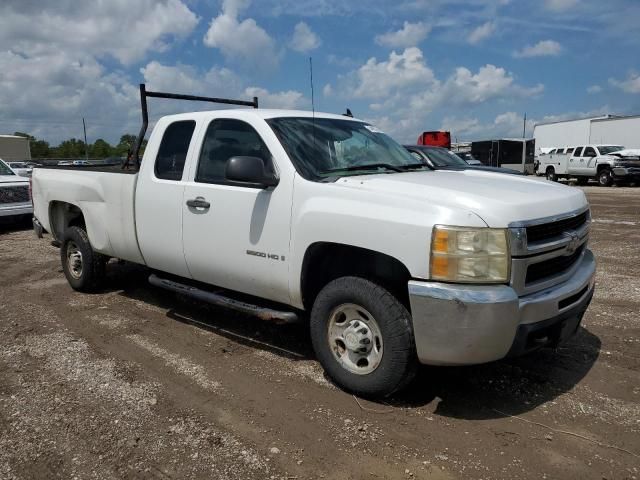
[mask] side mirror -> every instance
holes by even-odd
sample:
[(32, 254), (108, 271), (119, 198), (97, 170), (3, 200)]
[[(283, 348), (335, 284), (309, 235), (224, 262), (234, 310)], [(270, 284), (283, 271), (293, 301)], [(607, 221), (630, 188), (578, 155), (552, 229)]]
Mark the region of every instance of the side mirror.
[(241, 183), (249, 184), (263, 188), (274, 187), (279, 183), (279, 179), (272, 173), (266, 171), (264, 162), (261, 158), (249, 156), (236, 156), (230, 158), (227, 162), (225, 175), (228, 180)]

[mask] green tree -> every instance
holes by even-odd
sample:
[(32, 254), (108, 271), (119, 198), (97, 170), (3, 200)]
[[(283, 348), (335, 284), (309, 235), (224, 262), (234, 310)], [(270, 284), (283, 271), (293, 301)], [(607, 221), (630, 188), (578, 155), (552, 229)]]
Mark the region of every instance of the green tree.
[(59, 146), (55, 147), (55, 152), (54, 156), (58, 158), (66, 158), (77, 159), (84, 158), (85, 154), (85, 143), (81, 140), (75, 138), (71, 138), (71, 139), (63, 141)]
[(105, 158), (111, 156), (113, 151), (113, 147), (103, 139), (99, 138), (90, 147), (89, 152), (89, 156), (93, 158)]

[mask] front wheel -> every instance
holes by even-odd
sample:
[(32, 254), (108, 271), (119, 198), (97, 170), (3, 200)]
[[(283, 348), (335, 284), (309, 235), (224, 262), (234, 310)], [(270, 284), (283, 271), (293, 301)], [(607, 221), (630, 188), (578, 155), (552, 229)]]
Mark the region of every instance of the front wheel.
[(599, 172), (597, 177), (599, 185), (604, 186), (611, 186), (613, 183), (613, 179), (612, 174), (610, 169), (606, 168), (604, 169), (603, 169)]
[(317, 296), (312, 309), (310, 321), (311, 338), (316, 355), (329, 377), (344, 390), (366, 397), (384, 397), (396, 392), (408, 384), (415, 374), (417, 363), (411, 318), (409, 312), (389, 291), (374, 283), (358, 277), (342, 277), (327, 284)]
[(105, 268), (107, 257), (92, 250), (86, 231), (81, 228), (73, 225), (66, 230), (60, 251), (62, 267), (68, 282), (73, 289), (84, 292), (90, 292), (98, 290), (102, 286), (105, 276)]

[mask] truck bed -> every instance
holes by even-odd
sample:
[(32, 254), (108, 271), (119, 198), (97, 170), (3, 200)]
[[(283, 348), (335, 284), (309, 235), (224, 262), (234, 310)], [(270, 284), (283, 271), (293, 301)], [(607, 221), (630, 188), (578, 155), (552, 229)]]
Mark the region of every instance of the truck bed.
[(103, 254), (139, 263), (144, 263), (138, 244), (135, 223), (134, 199), (138, 172), (134, 170), (122, 170), (118, 165), (99, 167), (60, 166), (35, 168), (32, 177), (32, 187), (34, 214), (46, 230), (52, 234), (56, 239), (61, 240), (68, 223), (66, 212), (75, 209), (82, 212), (88, 236), (94, 249)]

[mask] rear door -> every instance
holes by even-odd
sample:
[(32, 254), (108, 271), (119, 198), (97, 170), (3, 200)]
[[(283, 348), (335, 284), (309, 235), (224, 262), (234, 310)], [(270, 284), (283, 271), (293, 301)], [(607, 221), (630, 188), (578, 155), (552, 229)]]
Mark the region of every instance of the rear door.
[(576, 147), (572, 155), (570, 156), (569, 161), (568, 174), (581, 174), (581, 162), (583, 162), (582, 156), (582, 152), (584, 147), (580, 146)]
[(596, 159), (599, 153), (597, 149), (589, 146), (585, 148), (583, 152), (584, 162), (584, 173), (590, 175), (595, 176), (596, 172), (596, 166), (597, 162)]
[[(184, 252), (189, 269), (194, 279), (210, 284), (282, 302), (289, 302), (288, 276), (290, 227), (293, 176), (285, 177), (278, 170), (272, 151), (281, 147), (267, 125), (254, 125), (238, 119), (220, 118), (211, 121), (208, 125), (182, 199)], [(252, 156), (262, 158), (266, 166), (280, 175), (280, 182), (276, 187), (265, 189), (238, 184), (227, 180), (225, 174), (227, 161), (233, 156)], [(272, 133), (266, 142), (256, 128), (264, 129), (263, 133)], [(201, 207), (192, 207), (194, 199), (200, 202)]]
[[(160, 145), (155, 145), (151, 141), (145, 154), (135, 194), (136, 228), (138, 242), (146, 264), (152, 268), (186, 277), (190, 276), (183, 253), (182, 230), (182, 204), (185, 185), (184, 180), (186, 173), (185, 164), (192, 153), (192, 146), (196, 122), (192, 120), (181, 120), (166, 124)], [(159, 123), (155, 128), (162, 130), (164, 123)]]

